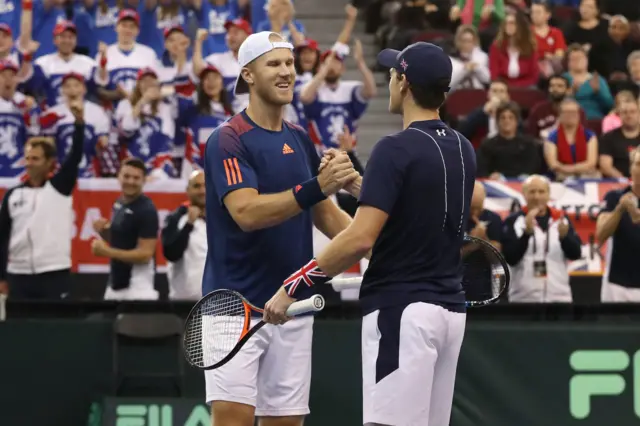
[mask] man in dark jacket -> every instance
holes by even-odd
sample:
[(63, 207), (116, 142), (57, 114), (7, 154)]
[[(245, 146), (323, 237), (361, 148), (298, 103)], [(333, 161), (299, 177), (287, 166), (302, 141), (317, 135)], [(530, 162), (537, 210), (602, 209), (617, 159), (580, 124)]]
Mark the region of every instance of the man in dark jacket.
[(477, 151), (477, 177), (487, 177), (497, 180), (507, 178), (516, 178), (538, 173), (542, 166), (541, 145), (530, 136), (518, 133), (518, 124), (520, 117), (519, 108), (515, 103), (509, 102), (497, 107), (496, 118), (498, 125), (498, 134), (494, 137), (484, 140)]

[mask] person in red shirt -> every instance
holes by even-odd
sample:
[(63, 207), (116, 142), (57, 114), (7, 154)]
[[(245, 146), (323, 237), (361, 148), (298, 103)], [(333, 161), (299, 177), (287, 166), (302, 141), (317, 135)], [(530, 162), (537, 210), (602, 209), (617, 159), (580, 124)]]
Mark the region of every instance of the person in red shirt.
[(500, 28), (497, 36), (490, 48), (489, 55), (490, 68), (492, 80), (502, 79), (511, 87), (533, 87), (537, 85), (540, 74), (534, 36), (526, 18), (522, 12), (511, 10), (506, 16)]
[(562, 71), (562, 60), (565, 55), (567, 47), (564, 36), (560, 29), (549, 25), (549, 20), (551, 17), (551, 11), (548, 3), (534, 3), (531, 7), (532, 30), (536, 40), (537, 51), (541, 72), (547, 78), (556, 73)]

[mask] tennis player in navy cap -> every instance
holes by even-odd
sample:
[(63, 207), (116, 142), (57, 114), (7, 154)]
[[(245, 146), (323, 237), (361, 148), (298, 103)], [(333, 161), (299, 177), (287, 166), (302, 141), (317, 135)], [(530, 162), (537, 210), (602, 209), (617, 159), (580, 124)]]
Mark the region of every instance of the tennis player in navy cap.
[(441, 121), (438, 112), (449, 89), (452, 67), (449, 57), (438, 46), (422, 42), (411, 45), (402, 51), (383, 50), (377, 60), (391, 71), (389, 112), (403, 115), (403, 131), (381, 139), (373, 150), (363, 178), (346, 187), (359, 201), (359, 207), (352, 223), (327, 246), (324, 251), (290, 276), (265, 308), (265, 317), (274, 322), (286, 320), (284, 313), (289, 304), (311, 291), (310, 287), (324, 283), (332, 277), (344, 271), (372, 250), (370, 263), (362, 282), (360, 300), (364, 315), (362, 329), (363, 391), (363, 420), (366, 425), (419, 426), (444, 426), (449, 425), (457, 363), (465, 328), (465, 298), (462, 287), (461, 249), (475, 181), (476, 163), (473, 147), (468, 140)]

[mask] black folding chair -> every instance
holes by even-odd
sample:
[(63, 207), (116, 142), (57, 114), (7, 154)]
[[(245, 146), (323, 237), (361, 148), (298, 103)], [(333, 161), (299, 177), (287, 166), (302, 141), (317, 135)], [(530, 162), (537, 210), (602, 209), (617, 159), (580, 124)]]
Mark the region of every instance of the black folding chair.
[[(112, 335), (113, 341), (113, 395), (119, 396), (126, 382), (135, 381), (165, 381), (170, 382), (177, 396), (182, 396), (184, 389), (184, 363), (182, 353), (181, 339), (184, 323), (181, 318), (173, 314), (134, 314), (124, 313), (117, 316), (115, 321)], [(124, 352), (132, 353), (136, 351), (166, 351), (168, 350), (175, 352), (161, 365), (151, 370), (148, 365), (127, 371), (123, 368)], [(136, 357), (136, 361), (144, 365), (144, 359), (156, 359), (156, 356)]]

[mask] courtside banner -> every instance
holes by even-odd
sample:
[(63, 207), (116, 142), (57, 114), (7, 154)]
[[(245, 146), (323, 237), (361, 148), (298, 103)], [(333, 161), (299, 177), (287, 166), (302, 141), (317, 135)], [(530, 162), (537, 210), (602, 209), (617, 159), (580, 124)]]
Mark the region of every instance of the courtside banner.
[[(552, 205), (566, 212), (573, 222), (583, 242), (583, 259), (571, 263), (570, 270), (575, 274), (600, 274), (604, 266), (605, 246), (599, 249), (594, 237), (596, 219), (601, 207), (600, 204), (607, 191), (625, 186), (625, 183), (588, 180), (577, 180), (570, 183), (553, 183), (551, 190)], [(80, 179), (74, 195), (74, 224), (72, 232), (72, 255), (74, 271), (82, 273), (108, 273), (108, 263), (106, 259), (93, 256), (90, 250), (90, 241), (95, 235), (91, 224), (100, 217), (110, 218), (112, 205), (120, 193), (117, 179)], [(499, 213), (503, 218), (524, 204), (521, 182), (506, 182), (484, 181), (487, 192), (485, 208)], [(145, 187), (145, 192), (154, 202), (158, 210), (161, 226), (166, 215), (186, 200), (186, 181), (175, 179), (149, 182)], [(15, 179), (0, 178), (0, 196), (3, 196), (6, 189), (18, 183)], [(167, 266), (158, 244), (157, 264), (159, 272), (164, 272)], [(320, 239), (315, 242), (315, 251), (321, 250), (325, 242)]]

